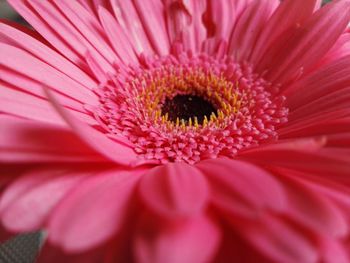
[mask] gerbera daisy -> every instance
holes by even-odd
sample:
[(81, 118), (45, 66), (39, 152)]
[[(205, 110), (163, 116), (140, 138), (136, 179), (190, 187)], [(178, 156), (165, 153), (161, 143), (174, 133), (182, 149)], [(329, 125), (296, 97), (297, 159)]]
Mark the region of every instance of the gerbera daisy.
[(44, 229), (47, 237), (39, 262), (72, 262), (203, 263), (259, 262), (306, 263), (317, 262), (350, 263), (350, 237), (350, 43), (347, 28), (350, 18), (350, 0), (337, 0), (321, 8), (318, 0), (98, 0), (9, 0), (10, 4), (32, 25), (33, 30), (4, 21), (0, 25), (0, 165), (1, 175), (0, 217), (3, 228), (2, 236)]

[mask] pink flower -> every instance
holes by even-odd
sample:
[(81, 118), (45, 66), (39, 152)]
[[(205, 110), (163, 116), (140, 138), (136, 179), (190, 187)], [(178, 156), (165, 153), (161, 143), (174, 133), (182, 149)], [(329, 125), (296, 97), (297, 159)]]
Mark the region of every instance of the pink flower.
[(206, 263), (213, 262), (350, 263), (350, 51), (348, 25), (350, 18), (350, 0), (336, 0), (322, 8), (317, 0), (201, 0), (113, 0), (77, 0), (9, 0), (14, 7), (37, 31), (7, 22), (0, 23), (0, 182), (1, 188), (0, 217), (3, 228), (2, 239), (9, 234), (45, 229), (48, 238), (38, 262), (69, 262)]

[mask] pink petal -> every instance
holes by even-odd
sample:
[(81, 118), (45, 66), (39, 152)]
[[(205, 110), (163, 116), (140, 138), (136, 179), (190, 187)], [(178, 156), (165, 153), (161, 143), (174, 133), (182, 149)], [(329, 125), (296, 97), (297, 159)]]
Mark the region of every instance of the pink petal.
[(206, 29), (202, 19), (204, 13), (206, 9), (206, 0), (191, 1), (187, 1), (165, 0), (165, 15), (167, 19), (167, 26), (171, 42), (179, 41), (180, 40), (185, 47), (186, 51), (189, 50), (196, 52), (198, 52), (201, 50), (203, 42), (206, 38)]
[(60, 127), (21, 119), (4, 115), (0, 115), (0, 123), (1, 121), (0, 131), (1, 135), (0, 140), (0, 163), (33, 163), (42, 162), (59, 163), (66, 162), (70, 163), (75, 162), (106, 162), (107, 160), (101, 157), (67, 129)]
[(53, 67), (57, 70), (60, 71), (75, 80), (81, 83), (85, 88), (90, 89), (96, 85), (95, 81), (79, 68), (73, 64), (68, 60), (64, 58), (58, 53), (53, 50), (46, 45), (40, 42), (36, 39), (25, 33), (12, 27), (2, 23), (0, 23), (0, 42), (6, 43), (14, 46), (26, 51), (30, 53), (37, 58)]
[(142, 229), (139, 231), (135, 241), (136, 259), (137, 263), (195, 263), (209, 263), (217, 251), (220, 240), (220, 232), (216, 225), (204, 216), (199, 217), (165, 226), (153, 226), (158, 233), (153, 236), (149, 235), (149, 226), (144, 226), (144, 233), (142, 233)]
[(163, 19), (164, 15), (164, 7), (162, 2), (158, 0), (150, 0), (146, 1), (140, 0), (134, 0), (134, 5), (137, 12), (138, 12), (140, 21), (149, 40), (152, 45), (157, 53), (157, 54), (162, 55), (168, 55), (170, 50), (170, 46), (166, 28), (165, 23), (165, 19)]
[[(228, 41), (228, 37), (230, 36), (234, 26), (237, 22), (240, 17), (242, 12), (253, 0), (237, 0), (233, 1), (217, 0), (208, 0), (208, 8), (207, 12), (209, 12), (209, 19), (211, 24), (212, 24), (213, 28), (208, 28), (209, 34), (211, 33), (211, 36)], [(208, 27), (211, 25), (206, 25)]]
[(39, 82), (43, 85), (45, 85), (74, 99), (81, 102), (96, 105), (97, 103), (97, 96), (83, 86), (66, 75), (24, 51), (15, 47), (0, 43), (0, 53), (5, 55), (0, 56), (0, 65), (16, 72), (20, 72), (22, 74)]
[(288, 98), (287, 101), (288, 106), (292, 111), (297, 108), (334, 92), (349, 87), (350, 83), (350, 56), (346, 56), (342, 58), (324, 66), (319, 69), (315, 72), (311, 74), (290, 86), (283, 94)]
[[(95, 15), (87, 11), (82, 5), (75, 1), (54, 0), (53, 2), (56, 4), (59, 10), (64, 13), (67, 19), (70, 23), (76, 27), (81, 36), (82, 41), (86, 39), (90, 45), (86, 45), (90, 53), (95, 54), (94, 50), (96, 49), (97, 53), (100, 55), (111, 64), (113, 65), (117, 58), (115, 53), (106, 40), (106, 36), (103, 32), (103, 29)], [(100, 61), (98, 57), (97, 55), (96, 60)]]
[(82, 122), (72, 116), (69, 111), (60, 106), (56, 100), (51, 93), (47, 93), (52, 104), (58, 112), (77, 135), (90, 146), (109, 159), (119, 164), (136, 166), (137, 162), (137, 155), (134, 150), (128, 147), (110, 139), (105, 134)]
[[(156, 52), (144, 29), (142, 22), (135, 6), (132, 1), (116, 0), (111, 2), (110, 2), (114, 15), (118, 23), (123, 29), (128, 37), (132, 47), (139, 54), (143, 53), (148, 55), (152, 55)], [(98, 4), (95, 5), (98, 6)]]
[(49, 241), (58, 245), (68, 252), (81, 252), (95, 247), (108, 240), (120, 230), (126, 218), (129, 205), (135, 187), (138, 180), (140, 171), (128, 171), (112, 170), (107, 172), (99, 173), (83, 182), (67, 196), (55, 210), (49, 222), (48, 228), (49, 232)]
[(243, 222), (234, 226), (237, 231), (253, 246), (263, 254), (270, 258), (274, 262), (293, 263), (297, 262), (310, 263), (315, 263), (318, 259), (318, 254), (316, 249), (306, 237), (301, 233), (295, 230), (292, 226), (273, 216), (266, 216), (259, 221)]
[[(119, 58), (122, 61), (126, 64), (132, 63), (136, 63), (138, 62), (137, 58), (137, 54), (136, 50), (133, 50), (133, 44), (130, 42), (126, 32), (110, 13), (104, 8), (100, 7), (99, 12), (99, 16), (105, 32), (106, 32), (107, 36)], [(114, 41), (118, 38), (118, 42)]]
[(337, 241), (326, 237), (321, 239), (321, 247), (320, 249), (322, 253), (324, 263), (335, 263), (333, 262), (340, 263), (349, 263), (350, 261), (350, 255), (347, 253), (349, 252), (347, 248), (339, 241)]
[[(0, 80), (0, 90), (1, 88), (0, 97), (1, 101), (0, 106), (0, 112), (5, 113), (24, 118), (46, 123), (48, 123), (60, 126), (67, 126), (62, 119), (52, 107), (47, 100), (42, 99), (27, 93), (16, 90), (14, 87), (8, 84), (4, 83)], [(0, 73), (1, 75), (1, 68)]]
[(269, 20), (263, 28), (255, 46), (251, 57), (251, 61), (256, 63), (260, 59), (276, 40), (281, 34), (291, 27), (297, 24), (303, 24), (311, 15), (315, 7), (316, 0), (307, 1), (303, 0), (284, 0), (278, 7), (273, 14)]
[(212, 188), (212, 198), (215, 205), (225, 210), (242, 215), (247, 214), (252, 217), (259, 209), (268, 208), (279, 211), (284, 210), (286, 205), (286, 198), (283, 187), (273, 176), (266, 171), (251, 164), (239, 161), (227, 159), (216, 159), (201, 162), (196, 166), (209, 178)]
[(319, 176), (323, 176), (332, 180), (347, 181), (350, 167), (349, 161), (345, 160), (342, 152), (338, 152), (331, 148), (320, 149), (320, 146), (324, 145), (325, 141), (324, 139), (322, 140), (317, 140), (322, 144), (319, 144), (319, 148), (317, 150), (317, 143), (285, 144), (286, 145), (280, 144), (277, 148), (263, 147), (244, 151), (238, 155), (240, 159), (255, 163), (269, 167), (282, 167), (297, 171), (316, 174)]
[[(263, 58), (263, 66), (259, 67), (270, 71), (269, 72), (267, 77), (270, 79), (282, 83), (286, 82), (296, 75), (302, 67), (305, 71), (314, 65), (321, 57), (327, 53), (347, 27), (350, 19), (350, 2), (347, 0), (342, 1), (335, 1), (318, 10), (306, 23), (296, 30), (294, 34), (290, 37), (285, 39), (285, 42), (281, 41), (278, 45), (272, 48), (268, 55)], [(326, 41), (317, 41), (322, 38)]]
[(229, 45), (229, 54), (233, 56), (237, 62), (248, 60), (247, 59), (255, 48), (255, 44), (260, 34), (265, 26), (265, 24), (268, 19), (276, 6), (276, 1), (253, 1), (242, 13), (239, 18), (236, 24), (231, 37)]
[[(8, 2), (14, 7), (16, 11), (20, 13), (23, 18), (32, 26), (49, 42), (66, 57), (70, 60), (77, 65), (85, 65), (85, 61), (82, 59), (83, 55), (78, 52), (72, 47), (72, 43), (68, 43), (65, 41), (68, 37), (60, 37), (61, 32), (57, 32), (57, 28), (52, 28), (46, 23), (46, 19), (41, 17), (26, 1), (18, 0), (9, 0)], [(70, 42), (73, 42), (74, 38), (69, 38)]]
[(0, 200), (0, 214), (3, 225), (8, 229), (14, 232), (28, 232), (37, 230), (44, 227), (45, 222), (53, 209), (67, 193), (81, 181), (82, 175), (86, 175), (86, 173), (76, 172), (71, 172), (66, 169), (60, 169), (54, 168), (52, 169), (35, 170), (25, 174), (7, 187)]
[(150, 208), (160, 215), (170, 219), (182, 217), (192, 216), (201, 212), (205, 208), (209, 195), (209, 190), (207, 182), (200, 171), (194, 167), (185, 163), (172, 163), (156, 167), (150, 171), (142, 178), (140, 186), (140, 193), (143, 200)]
[[(346, 219), (343, 214), (337, 206), (327, 198), (326, 198), (321, 194), (308, 187), (302, 183), (295, 180), (289, 179), (284, 184), (286, 191), (288, 194), (288, 211), (285, 213), (300, 223), (305, 225), (310, 229), (314, 229), (318, 233), (322, 233), (327, 236), (340, 237), (347, 235), (348, 231), (349, 231)], [(291, 172), (289, 176), (294, 175)]]

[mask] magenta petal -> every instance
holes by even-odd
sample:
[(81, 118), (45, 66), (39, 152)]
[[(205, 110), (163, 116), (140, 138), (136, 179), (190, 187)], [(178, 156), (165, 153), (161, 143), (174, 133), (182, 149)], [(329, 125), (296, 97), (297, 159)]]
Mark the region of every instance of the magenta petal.
[(168, 225), (164, 227), (160, 226), (159, 233), (153, 237), (147, 236), (147, 230), (145, 231), (145, 235), (140, 234), (137, 236), (135, 241), (136, 257), (138, 263), (209, 263), (217, 250), (220, 240), (220, 232), (216, 225), (207, 218), (203, 216), (199, 217), (193, 218), (184, 222), (179, 222), (178, 224)]
[(48, 228), (50, 241), (62, 247), (65, 251), (74, 252), (78, 252), (93, 248), (108, 240), (118, 232), (122, 226), (126, 217), (133, 191), (139, 178), (138, 172), (130, 172), (114, 170), (106, 172), (100, 173), (83, 182), (62, 201), (59, 207), (57, 207), (49, 222)]
[(209, 188), (206, 180), (199, 170), (192, 166), (184, 163), (172, 163), (163, 166), (157, 167), (148, 172), (141, 180), (140, 189), (141, 196), (145, 203), (153, 210), (160, 215), (170, 219), (178, 217), (183, 217), (192, 216), (201, 212), (204, 208), (209, 197)]

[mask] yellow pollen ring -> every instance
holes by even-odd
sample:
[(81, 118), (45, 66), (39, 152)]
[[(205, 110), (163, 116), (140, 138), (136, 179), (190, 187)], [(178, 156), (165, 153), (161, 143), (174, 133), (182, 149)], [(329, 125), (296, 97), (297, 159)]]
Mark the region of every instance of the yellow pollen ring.
[[(147, 115), (152, 118), (155, 123), (164, 125), (169, 129), (175, 128), (180, 130), (197, 129), (209, 126), (219, 126), (225, 123), (225, 119), (237, 114), (241, 107), (243, 97), (246, 97), (240, 91), (240, 85), (239, 81), (233, 82), (225, 79), (222, 74), (219, 76), (211, 72), (207, 73), (200, 69), (160, 69), (147, 84), (148, 75), (140, 79), (139, 83), (145, 83), (139, 93), (138, 100), (143, 105)], [(162, 114), (161, 109), (161, 103), (167, 98), (171, 98), (179, 94), (196, 95), (204, 98), (213, 104), (217, 109), (217, 114), (213, 113), (209, 116), (204, 116), (203, 124), (199, 124), (197, 117), (191, 118), (187, 120), (177, 118), (176, 121), (170, 121), (168, 113)]]

